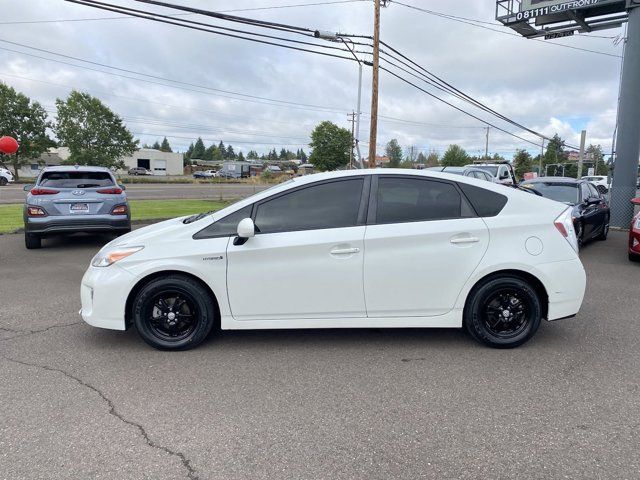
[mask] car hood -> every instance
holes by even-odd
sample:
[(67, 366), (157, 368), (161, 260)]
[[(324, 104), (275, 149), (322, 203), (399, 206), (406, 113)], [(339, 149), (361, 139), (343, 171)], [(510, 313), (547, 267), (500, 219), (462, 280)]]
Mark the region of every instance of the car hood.
[(160, 222), (144, 227), (135, 230), (117, 238), (103, 247), (104, 248), (116, 246), (144, 246), (150, 240), (158, 238), (172, 238), (174, 233), (183, 233), (185, 225), (181, 222), (185, 217), (180, 217)]

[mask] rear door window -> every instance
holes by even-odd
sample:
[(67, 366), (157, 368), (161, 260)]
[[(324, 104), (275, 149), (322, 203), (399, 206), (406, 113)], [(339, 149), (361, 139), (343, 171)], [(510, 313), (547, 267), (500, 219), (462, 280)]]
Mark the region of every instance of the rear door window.
[(403, 223), (452, 219), (473, 216), (455, 185), (451, 183), (418, 178), (396, 177), (380, 177), (377, 184), (375, 224), (382, 224)]
[(479, 187), (463, 183), (459, 183), (459, 186), (471, 203), (478, 216), (483, 217), (490, 217), (498, 215), (507, 203), (507, 196)]
[(112, 186), (115, 184), (112, 176), (108, 172), (102, 171), (70, 171), (56, 172), (53, 171), (49, 172), (43, 172), (40, 178), (38, 185), (43, 187), (60, 188), (90, 188)]

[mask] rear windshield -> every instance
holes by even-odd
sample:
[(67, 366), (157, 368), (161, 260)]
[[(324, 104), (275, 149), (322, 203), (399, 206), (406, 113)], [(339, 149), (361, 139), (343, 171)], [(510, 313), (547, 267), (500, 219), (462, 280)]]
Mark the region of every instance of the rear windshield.
[(579, 202), (579, 191), (577, 184), (550, 182), (533, 182), (531, 183), (523, 183), (522, 186), (526, 188), (532, 188), (539, 192), (542, 196), (559, 202), (575, 204)]
[(496, 166), (488, 166), (478, 165), (474, 165), (474, 168), (476, 168), (489, 172), (493, 177), (497, 176), (498, 171), (498, 167)]
[(70, 171), (68, 172), (44, 172), (41, 177), (39, 182), (39, 186), (43, 186), (57, 188), (86, 188), (112, 186), (114, 182), (112, 177), (108, 172), (100, 171), (93, 172), (89, 171)]

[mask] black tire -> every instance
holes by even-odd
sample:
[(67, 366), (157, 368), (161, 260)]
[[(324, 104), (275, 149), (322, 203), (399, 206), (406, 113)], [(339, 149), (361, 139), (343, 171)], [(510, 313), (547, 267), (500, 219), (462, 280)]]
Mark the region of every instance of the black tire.
[(576, 232), (576, 236), (579, 250), (580, 249), (582, 249), (584, 245), (584, 228), (581, 222), (579, 223), (578, 224), (578, 228)]
[(470, 293), (464, 311), (464, 323), (467, 330), (474, 339), (490, 347), (504, 349), (517, 347), (528, 341), (536, 332), (539, 327), (542, 316), (542, 308), (540, 300), (535, 290), (525, 281), (520, 278), (512, 276), (497, 276), (491, 278), (474, 288)]
[(633, 262), (640, 262), (640, 255), (638, 254), (629, 253), (628, 256), (629, 260)]
[(216, 311), (213, 300), (209, 292), (197, 281), (189, 277), (178, 275), (169, 275), (152, 280), (139, 291), (133, 303), (133, 322), (139, 334), (145, 342), (155, 348), (162, 350), (185, 350), (193, 348), (200, 344), (210, 333), (215, 323)]
[(127, 234), (131, 232), (131, 228), (126, 228), (128, 229), (123, 229), (116, 232), (116, 237), (118, 237)]
[(8, 181), (5, 177), (0, 177), (0, 186), (4, 186), (7, 185)]
[(42, 244), (41, 243), (41, 237), (37, 235), (25, 232), (25, 245), (27, 249), (37, 249), (41, 248)]
[(611, 217), (607, 216), (604, 224), (603, 229), (600, 234), (596, 237), (596, 240), (602, 241), (606, 241), (608, 237), (609, 229), (610, 218)]

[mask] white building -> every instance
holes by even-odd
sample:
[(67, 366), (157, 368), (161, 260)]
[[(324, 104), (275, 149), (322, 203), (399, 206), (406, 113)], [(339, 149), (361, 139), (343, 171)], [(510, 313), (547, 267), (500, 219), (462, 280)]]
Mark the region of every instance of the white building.
[[(126, 166), (126, 170), (117, 173), (126, 173), (127, 170), (134, 167), (142, 167), (152, 171), (156, 175), (162, 176), (169, 175), (183, 175), (184, 170), (183, 165), (183, 153), (162, 152), (154, 149), (147, 149), (143, 148), (136, 151), (133, 155), (122, 158)], [(44, 166), (54, 166), (63, 164), (70, 156), (68, 147), (51, 148), (50, 151), (42, 155), (39, 160), (20, 168), (19, 173), (20, 177), (36, 177)]]

